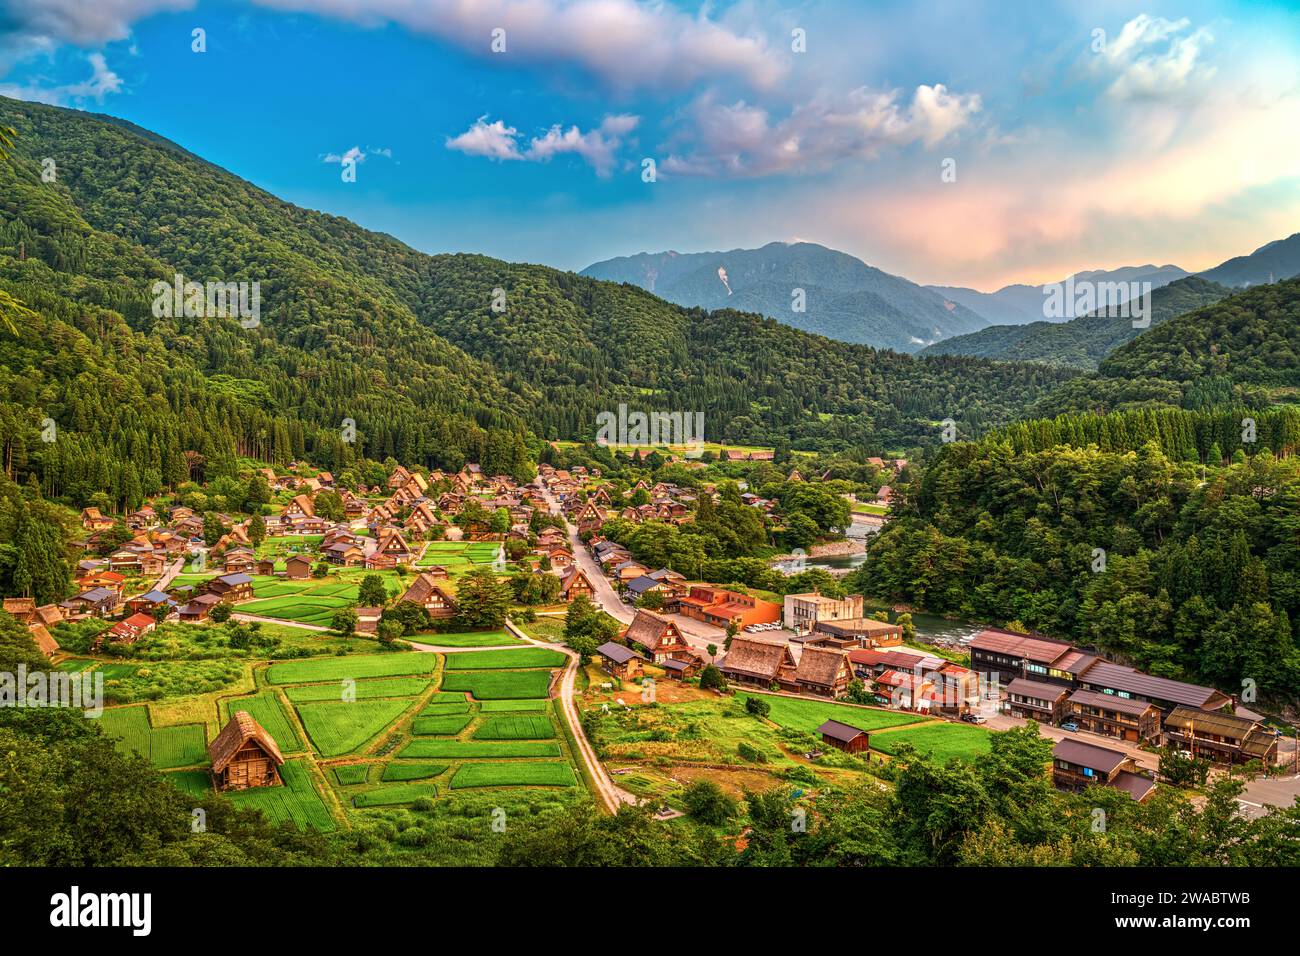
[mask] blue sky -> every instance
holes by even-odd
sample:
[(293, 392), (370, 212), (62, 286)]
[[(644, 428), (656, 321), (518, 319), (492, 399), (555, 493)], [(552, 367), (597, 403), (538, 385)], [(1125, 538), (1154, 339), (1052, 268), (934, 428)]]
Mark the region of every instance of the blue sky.
[[(1156, 262), (1200, 269), (1300, 230), (1300, 14), (1282, 3), (822, 2), (651, 3), (623, 0), (0, 0), (0, 93), (112, 114), (145, 126), (291, 202), (345, 216), (430, 252), (469, 251), (575, 269), (595, 260), (642, 251), (722, 249), (796, 239), (821, 242), (918, 281), (993, 288), (1010, 281), (1051, 281), (1078, 269)], [(206, 53), (192, 51), (194, 29), (205, 32)], [(354, 182), (342, 179), (348, 156), (357, 157)], [(504, 52), (492, 52), (493, 30), (504, 29)], [(656, 162), (656, 181), (642, 181), (645, 159)]]

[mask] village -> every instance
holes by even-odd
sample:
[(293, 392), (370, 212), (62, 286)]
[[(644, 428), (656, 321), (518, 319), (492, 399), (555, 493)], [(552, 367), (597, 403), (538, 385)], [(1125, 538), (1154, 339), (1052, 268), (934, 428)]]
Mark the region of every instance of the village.
[[(1295, 742), (1231, 693), (1150, 675), (1062, 641), (986, 627), (952, 648), (924, 644), (905, 613), (871, 607), (861, 594), (784, 593), (690, 578), (670, 568), (648, 566), (604, 533), (615, 525), (689, 525), (715, 488), (647, 478), (614, 484), (593, 467), (540, 465), (533, 481), (486, 475), (473, 463), (452, 474), (394, 465), (381, 485), (341, 487), (331, 473), (297, 462), (284, 469), (260, 468), (247, 477), (270, 492), (263, 512), (244, 518), (158, 501), (120, 517), (85, 507), (76, 595), (55, 605), (5, 598), (3, 609), (24, 625), (57, 670), (109, 675), (105, 729), (192, 792), (223, 791), (280, 819), (324, 829), (346, 826), (352, 811), (409, 804), (459, 790), (568, 791), (585, 786), (599, 804), (648, 803), (666, 820), (680, 814), (679, 795), (704, 769), (732, 794), (793, 779), (816, 785), (863, 773), (888, 774), (889, 761), (913, 749), (943, 758), (979, 760), (993, 733), (1032, 724), (1054, 744), (1050, 774), (1057, 788), (1115, 787), (1141, 803), (1162, 785), (1163, 754), (1180, 753), (1210, 774), (1247, 774), (1242, 813), (1294, 799)], [(166, 690), (147, 684), (150, 670), (184, 671), (184, 659), (157, 663), (156, 647), (196, 649), (221, 634), (261, 644), (270, 660), (201, 688), (179, 676)], [(474, 625), (484, 579), (504, 588), (500, 620)], [(777, 503), (745, 491), (738, 500), (768, 523), (781, 520)], [(575, 640), (574, 614), (594, 616), (600, 643)], [(876, 493), (873, 520), (888, 521), (889, 488)], [(896, 475), (907, 464), (880, 460), (878, 468)], [(266, 799), (267, 788), (287, 788), (291, 797)], [(786, 481), (817, 483), (795, 467)]]

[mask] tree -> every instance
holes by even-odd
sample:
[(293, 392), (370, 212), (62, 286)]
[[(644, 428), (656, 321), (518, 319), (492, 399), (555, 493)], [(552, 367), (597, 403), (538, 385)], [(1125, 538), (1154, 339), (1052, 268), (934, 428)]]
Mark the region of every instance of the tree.
[(723, 826), (736, 815), (738, 805), (737, 801), (725, 794), (717, 784), (709, 780), (698, 780), (687, 786), (682, 795), (683, 806), (688, 815), (699, 822), (708, 826)]
[(709, 655), (711, 661), (715, 660), (718, 650), (717, 645), (711, 643), (706, 646), (706, 651)]
[(64, 599), (71, 587), (71, 570), (65, 555), (65, 535), (60, 525), (49, 517), (45, 505), (26, 501), (18, 517), (14, 543), (15, 554), (12, 575), (13, 588), (20, 594), (33, 597), (38, 605), (56, 602)]
[(267, 537), (266, 524), (261, 514), (255, 512), (250, 519), (247, 530), (248, 537), (254, 548), (260, 547)]
[(314, 511), (316, 515), (327, 521), (336, 522), (343, 521), (346, 515), (341, 496), (335, 491), (320, 491), (313, 500)]
[(229, 620), (233, 612), (232, 606), (223, 602), (213, 606), (209, 613), (209, 619), (217, 623), (223, 623)]
[(728, 622), (725, 632), (724, 644), (724, 648), (729, 651), (733, 640), (739, 632), (739, 623), (734, 619)]
[(599, 645), (612, 640), (618, 635), (619, 627), (618, 623), (593, 602), (587, 594), (578, 594), (570, 604), (566, 613), (564, 633), (566, 645), (582, 654), (585, 648), (588, 658)]
[(747, 713), (762, 718), (767, 717), (770, 713), (771, 707), (770, 703), (761, 697), (751, 696), (746, 699), (745, 708)]
[(206, 546), (211, 548), (226, 534), (226, 528), (216, 513), (209, 511), (204, 514), (202, 534)]
[(355, 633), (358, 622), (358, 616), (355, 608), (339, 608), (332, 615), (331, 624), (332, 628), (346, 638), (350, 638)]
[(358, 605), (365, 607), (384, 607), (387, 603), (387, 595), (382, 576), (377, 574), (367, 574), (362, 580), (358, 589)]
[(820, 532), (819, 528), (815, 520), (801, 512), (795, 512), (787, 519), (784, 535), (787, 545), (792, 548), (808, 549), (815, 542)]
[(664, 596), (662, 592), (657, 590), (645, 591), (636, 602), (636, 607), (651, 610), (661, 610), (664, 605)]
[(503, 626), (511, 603), (511, 592), (507, 583), (489, 569), (478, 569), (465, 575), (459, 580), (457, 591), (458, 618), (463, 626), (473, 629), (495, 629)]
[(393, 619), (385, 617), (380, 620), (377, 629), (377, 638), (381, 644), (389, 645), (396, 641), (404, 633), (402, 624)]
[(714, 664), (710, 663), (702, 669), (699, 680), (699, 687), (702, 689), (714, 689), (725, 690), (727, 686), (726, 680), (723, 674)]

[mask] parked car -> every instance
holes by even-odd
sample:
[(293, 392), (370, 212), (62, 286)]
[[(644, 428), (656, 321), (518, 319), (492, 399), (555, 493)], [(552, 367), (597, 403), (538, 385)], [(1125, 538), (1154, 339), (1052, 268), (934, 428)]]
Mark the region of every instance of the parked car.
[(1079, 728), (1078, 722), (1071, 721), (1060, 724), (1061, 729), (1071, 732), (1076, 732)]
[(961, 714), (960, 719), (964, 722), (975, 724), (982, 724), (988, 722), (985, 717), (975, 713), (968, 713), (970, 712)]

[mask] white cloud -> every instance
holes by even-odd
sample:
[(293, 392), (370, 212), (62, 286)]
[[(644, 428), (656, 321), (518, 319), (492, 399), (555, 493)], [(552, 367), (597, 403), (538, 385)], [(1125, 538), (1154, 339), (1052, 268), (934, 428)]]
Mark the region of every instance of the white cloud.
[(158, 12), (184, 10), (193, 7), (195, 0), (0, 0), (0, 20), (14, 33), (87, 47), (124, 39), (129, 35), (131, 23)]
[(919, 143), (931, 148), (965, 128), (982, 105), (978, 94), (955, 94), (940, 84), (917, 86), (909, 103), (902, 102), (900, 91), (878, 92), (861, 87), (839, 98), (818, 97), (794, 109), (788, 116), (774, 123), (765, 109), (740, 101), (730, 105), (718, 105), (711, 93), (700, 96), (689, 110), (689, 146), (685, 152), (672, 152), (662, 165), (666, 172), (696, 176), (744, 175), (759, 176), (787, 172), (810, 172), (825, 169), (845, 159), (877, 157), (882, 149)]
[(67, 105), (92, 100), (100, 103), (107, 94), (119, 92), (123, 86), (121, 78), (108, 67), (104, 56), (100, 53), (91, 53), (86, 57), (93, 71), (89, 78), (78, 83), (43, 87), (38, 81), (24, 85), (10, 84), (0, 84), (0, 94), (18, 99), (55, 105)]
[(499, 119), (489, 123), (486, 116), (479, 117), (464, 133), (447, 139), (446, 144), (449, 149), (502, 161), (515, 160), (546, 162), (558, 155), (571, 154), (579, 156), (602, 177), (608, 177), (615, 168), (618, 150), (627, 135), (637, 128), (639, 117), (628, 114), (613, 114), (605, 117), (597, 128), (584, 132), (575, 124), (566, 129), (560, 124), (555, 124), (542, 135), (532, 138), (526, 151), (520, 148), (518, 130)]
[(478, 118), (470, 128), (456, 137), (449, 137), (446, 142), (447, 148), (476, 156), (481, 156), (502, 161), (524, 159), (515, 140), (518, 134), (517, 128), (506, 126), (501, 119), (488, 123), (486, 115)]
[[(733, 77), (758, 88), (771, 88), (786, 74), (785, 60), (773, 54), (761, 36), (743, 36), (707, 17), (704, 9), (696, 18), (661, 2), (643, 3), (632, 0), (393, 0), (255, 0), (263, 6), (338, 18), (368, 26), (394, 22), (413, 32), (442, 39), (510, 66), (521, 63), (571, 64), (597, 77), (611, 88), (679, 90), (703, 79)], [(505, 29), (506, 52), (491, 54), (492, 31)]]
[(391, 148), (379, 148), (367, 146), (364, 149), (358, 146), (354, 146), (341, 154), (331, 152), (322, 157), (322, 161), (327, 163), (352, 164), (359, 164), (365, 162), (367, 156), (377, 156), (389, 159), (393, 158)]
[(1118, 38), (1105, 44), (1094, 61), (1094, 70), (1114, 78), (1107, 89), (1108, 96), (1119, 100), (1164, 99), (1184, 96), (1193, 85), (1211, 79), (1216, 73), (1215, 67), (1205, 64), (1201, 55), (1214, 38), (1206, 28), (1200, 28), (1189, 33), (1190, 21), (1185, 18), (1173, 21), (1141, 14), (1125, 24)]

